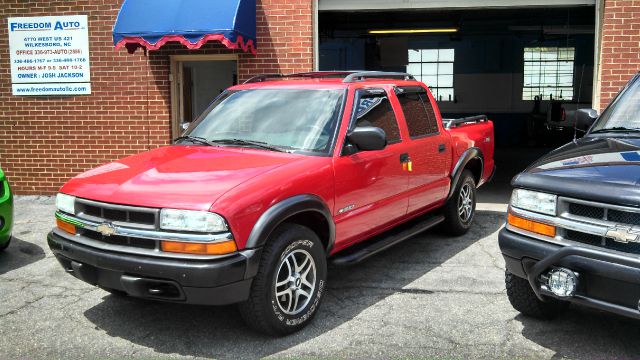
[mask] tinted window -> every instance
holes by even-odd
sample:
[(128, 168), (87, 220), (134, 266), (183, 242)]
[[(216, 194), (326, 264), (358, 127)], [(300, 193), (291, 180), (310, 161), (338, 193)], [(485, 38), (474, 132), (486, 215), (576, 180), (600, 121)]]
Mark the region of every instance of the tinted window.
[(414, 138), (436, 133), (438, 132), (437, 120), (432, 106), (425, 90), (421, 88), (419, 89), (406, 89), (400, 89), (398, 96), (406, 121), (411, 138)]
[(369, 126), (378, 127), (385, 131), (388, 143), (400, 142), (400, 132), (394, 112), (389, 100), (385, 94), (361, 94), (358, 100), (356, 115), (356, 127), (360, 127)]

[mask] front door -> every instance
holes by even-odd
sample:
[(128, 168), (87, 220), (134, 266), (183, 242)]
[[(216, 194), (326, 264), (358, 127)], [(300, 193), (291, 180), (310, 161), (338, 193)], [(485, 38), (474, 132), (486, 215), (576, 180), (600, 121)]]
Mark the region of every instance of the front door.
[(211, 103), (219, 94), (229, 87), (237, 84), (237, 60), (203, 60), (196, 55), (192, 61), (187, 55), (175, 63), (174, 90), (174, 119), (172, 129), (174, 137), (180, 136), (184, 126), (197, 118)]
[(407, 198), (408, 176), (401, 160), (406, 151), (406, 144), (401, 137), (398, 123), (386, 91), (382, 89), (369, 89), (356, 91), (355, 109), (350, 128), (361, 126), (374, 126), (384, 129), (389, 143), (385, 149), (377, 151), (362, 151), (336, 158), (334, 166), (335, 170), (336, 201), (335, 206), (336, 238), (336, 250), (356, 241), (361, 240), (378, 231), (406, 214), (408, 202)]

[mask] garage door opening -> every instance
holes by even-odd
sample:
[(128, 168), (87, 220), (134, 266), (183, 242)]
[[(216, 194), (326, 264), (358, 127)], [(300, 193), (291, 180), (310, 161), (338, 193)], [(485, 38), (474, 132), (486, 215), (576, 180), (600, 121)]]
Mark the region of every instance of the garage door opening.
[[(335, 70), (356, 69), (409, 72), (430, 87), (445, 118), (453, 118), (486, 113), (495, 123), (497, 176), (492, 187), (507, 188), (511, 177), (549, 149), (571, 140), (574, 134), (572, 115), (576, 108), (591, 108), (593, 89), (595, 22), (595, 6), (574, 6), (568, 7), (445, 10), (347, 11), (320, 11), (319, 16), (319, 70)], [(508, 194), (491, 197), (491, 201), (504, 202)]]

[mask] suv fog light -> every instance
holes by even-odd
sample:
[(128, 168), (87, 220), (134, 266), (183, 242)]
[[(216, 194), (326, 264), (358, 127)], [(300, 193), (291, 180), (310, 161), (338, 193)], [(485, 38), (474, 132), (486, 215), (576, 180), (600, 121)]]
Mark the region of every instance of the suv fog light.
[(549, 272), (547, 285), (550, 291), (556, 295), (560, 297), (569, 297), (574, 295), (576, 290), (578, 281), (577, 274), (570, 270), (565, 268), (559, 268), (553, 270)]

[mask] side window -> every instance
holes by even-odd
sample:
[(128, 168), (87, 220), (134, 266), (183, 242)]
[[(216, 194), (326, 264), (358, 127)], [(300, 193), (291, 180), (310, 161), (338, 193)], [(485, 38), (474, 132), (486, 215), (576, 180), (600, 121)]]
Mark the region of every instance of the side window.
[(438, 133), (438, 125), (434, 110), (425, 90), (422, 88), (398, 88), (397, 95), (404, 114), (409, 132), (411, 138), (415, 138)]
[(397, 143), (401, 141), (399, 128), (395, 114), (386, 93), (376, 94), (370, 94), (363, 92), (359, 94), (356, 113), (355, 127), (363, 126), (371, 126), (378, 127), (384, 130), (389, 144)]

